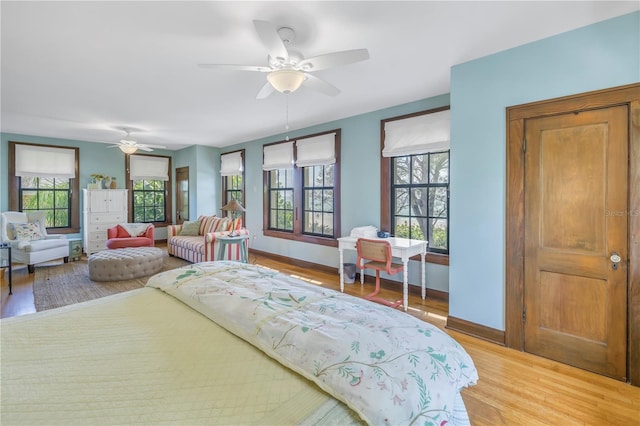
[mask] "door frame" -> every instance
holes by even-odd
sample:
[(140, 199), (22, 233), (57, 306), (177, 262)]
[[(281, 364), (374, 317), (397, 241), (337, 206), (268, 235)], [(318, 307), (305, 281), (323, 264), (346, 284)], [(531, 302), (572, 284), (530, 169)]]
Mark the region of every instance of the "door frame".
[(640, 191), (630, 188), (640, 188), (640, 83), (509, 107), (506, 111), (506, 162), (506, 231), (505, 264), (505, 346), (524, 351), (524, 325), (523, 320), (524, 298), (524, 161), (523, 148), (524, 124), (526, 119), (626, 104), (629, 108), (629, 174), (628, 178), (629, 202), (627, 215), (629, 227), (628, 242), (628, 314), (627, 365), (629, 382), (640, 387)]
[[(179, 205), (179, 201), (178, 196), (179, 198), (180, 191), (179, 184), (180, 186), (180, 181), (178, 178), (178, 173), (181, 172), (186, 172), (187, 176), (187, 182), (189, 186), (190, 184), (189, 171), (189, 167), (187, 166), (183, 166), (185, 167), (177, 167), (175, 170), (175, 177), (176, 175), (175, 182), (175, 189), (176, 207), (180, 206)], [(176, 212), (175, 223), (178, 224), (177, 210), (176, 208)], [(183, 221), (186, 220), (190, 220), (188, 219), (183, 219)], [(190, 186), (188, 190), (189, 192), (190, 190)], [(190, 213), (189, 211), (189, 217), (190, 215), (191, 211)], [(190, 205), (189, 208), (190, 210)]]

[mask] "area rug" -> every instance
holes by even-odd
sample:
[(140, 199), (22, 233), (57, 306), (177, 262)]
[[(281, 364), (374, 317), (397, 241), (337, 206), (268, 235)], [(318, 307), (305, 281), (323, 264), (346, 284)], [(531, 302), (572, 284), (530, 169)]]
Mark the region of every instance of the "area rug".
[[(98, 298), (143, 287), (151, 276), (129, 280), (106, 282), (90, 281), (87, 258), (78, 261), (48, 266), (36, 266), (33, 283), (34, 303), (37, 312), (42, 311)], [(188, 261), (165, 255), (162, 271), (169, 270), (188, 265)]]

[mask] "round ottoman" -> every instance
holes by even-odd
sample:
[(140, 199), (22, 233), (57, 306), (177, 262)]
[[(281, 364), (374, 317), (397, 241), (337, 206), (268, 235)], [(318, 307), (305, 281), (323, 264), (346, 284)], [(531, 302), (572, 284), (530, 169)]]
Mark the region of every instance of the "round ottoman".
[(125, 248), (101, 251), (90, 255), (88, 259), (89, 271), (89, 278), (93, 281), (111, 281), (128, 280), (154, 274), (161, 270), (163, 264), (164, 250), (153, 247), (136, 247), (134, 248)]

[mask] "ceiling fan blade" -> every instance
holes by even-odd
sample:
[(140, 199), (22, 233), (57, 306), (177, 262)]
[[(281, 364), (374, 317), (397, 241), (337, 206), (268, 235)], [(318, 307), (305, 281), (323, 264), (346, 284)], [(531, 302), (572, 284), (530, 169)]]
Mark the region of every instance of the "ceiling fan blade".
[(268, 72), (274, 71), (270, 67), (260, 66), (241, 65), (229, 64), (214, 64), (202, 63), (197, 66), (201, 68), (214, 69), (224, 69), (238, 71)]
[(253, 21), (257, 33), (263, 44), (266, 48), (272, 58), (281, 58), (285, 61), (288, 61), (289, 55), (287, 50), (277, 31), (277, 28), (270, 22), (258, 20)]
[(151, 144), (139, 144), (136, 146), (140, 147), (141, 146), (153, 148), (162, 149), (166, 149), (166, 146), (157, 145)]
[[(307, 71), (315, 71), (357, 62), (369, 59), (369, 54), (367, 49), (357, 49), (352, 50), (336, 52), (309, 58), (303, 60), (298, 63), (297, 68)], [(306, 65), (311, 68), (305, 68)]]
[(153, 149), (145, 145), (137, 145), (136, 148), (140, 150), (149, 152), (153, 151)]
[(120, 146), (120, 144), (115, 144), (117, 145), (112, 145), (106, 147), (108, 148), (115, 148)]
[(263, 99), (267, 97), (273, 93), (274, 89), (270, 82), (267, 81), (267, 82), (261, 89), (258, 93), (256, 97), (256, 99)]
[(309, 73), (305, 73), (307, 78), (303, 84), (304, 86), (320, 92), (329, 96), (336, 96), (342, 92), (339, 89), (327, 82)]

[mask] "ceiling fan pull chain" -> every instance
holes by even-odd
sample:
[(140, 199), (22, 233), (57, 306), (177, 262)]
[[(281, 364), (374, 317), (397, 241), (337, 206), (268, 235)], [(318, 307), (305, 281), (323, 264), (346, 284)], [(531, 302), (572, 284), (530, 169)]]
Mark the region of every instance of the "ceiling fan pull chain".
[[(285, 94), (286, 110), (286, 120), (285, 129), (287, 133), (289, 129), (289, 93)], [(286, 134), (285, 140), (287, 141), (289, 140), (289, 136), (287, 135)]]

